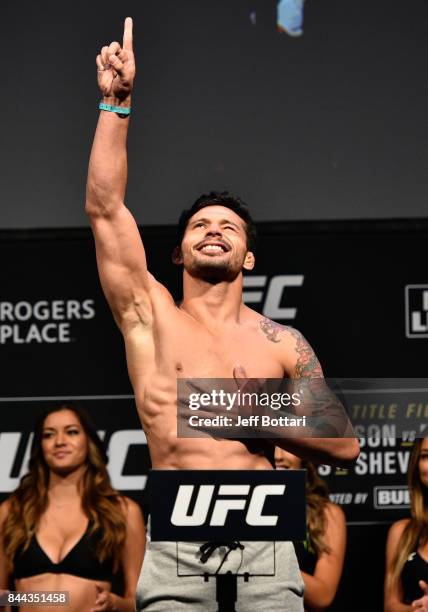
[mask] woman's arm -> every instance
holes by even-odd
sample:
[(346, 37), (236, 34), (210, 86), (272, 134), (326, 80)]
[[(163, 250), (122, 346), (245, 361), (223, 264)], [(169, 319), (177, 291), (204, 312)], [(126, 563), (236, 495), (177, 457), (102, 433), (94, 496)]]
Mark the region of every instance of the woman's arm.
[[(3, 541), (3, 526), (5, 522), (8, 515), (9, 509), (9, 502), (5, 500), (0, 506), (0, 593), (8, 589), (10, 577), (6, 567), (6, 562)], [(11, 612), (11, 606), (6, 606), (3, 608), (2, 606), (2, 612)]]
[(123, 498), (124, 502), (124, 508), (126, 519), (126, 538), (121, 559), (124, 581), (124, 592), (123, 597), (110, 592), (108, 592), (97, 586), (98, 591), (95, 605), (90, 612), (100, 612), (106, 610), (118, 612), (135, 612), (135, 596), (137, 584), (144, 556), (146, 540), (146, 531), (141, 510), (138, 504), (128, 498)]
[(307, 608), (314, 611), (326, 609), (332, 602), (336, 593), (342, 572), (346, 546), (346, 523), (344, 514), (341, 508), (335, 504), (328, 503), (325, 510), (326, 526), (324, 537), (324, 541), (330, 550), (329, 552), (323, 552), (319, 557), (316, 564), (314, 575), (309, 575), (302, 571), (302, 576), (305, 584), (304, 603)]
[(403, 592), (400, 584), (394, 586), (392, 583), (392, 563), (396, 553), (402, 533), (410, 520), (404, 519), (393, 524), (389, 530), (387, 539), (386, 550), (386, 567), (384, 593), (384, 612), (408, 612), (412, 610), (412, 606), (403, 603)]
[(127, 536), (122, 558), (122, 564), (124, 576), (124, 597), (132, 600), (132, 610), (134, 610), (136, 588), (144, 557), (146, 541), (146, 530), (140, 506), (136, 503), (128, 498), (126, 498), (127, 508)]

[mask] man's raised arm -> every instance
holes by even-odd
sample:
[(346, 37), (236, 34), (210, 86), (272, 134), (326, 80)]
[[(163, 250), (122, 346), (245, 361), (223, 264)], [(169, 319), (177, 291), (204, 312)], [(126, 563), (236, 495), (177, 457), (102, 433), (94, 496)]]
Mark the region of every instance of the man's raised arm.
[(126, 145), (132, 89), (135, 75), (135, 65), (132, 40), (132, 19), (128, 17), (125, 21), (122, 47), (117, 41), (103, 47), (96, 59), (98, 82), (106, 110), (101, 110), (90, 157), (86, 194), (86, 211), (90, 219), (95, 239), (98, 268), (103, 289), (119, 327), (124, 331), (124, 327), (138, 323), (150, 324), (151, 308), (148, 292), (152, 283), (151, 277), (147, 271), (145, 252), (135, 220), (124, 204), (127, 176), (127, 158)]

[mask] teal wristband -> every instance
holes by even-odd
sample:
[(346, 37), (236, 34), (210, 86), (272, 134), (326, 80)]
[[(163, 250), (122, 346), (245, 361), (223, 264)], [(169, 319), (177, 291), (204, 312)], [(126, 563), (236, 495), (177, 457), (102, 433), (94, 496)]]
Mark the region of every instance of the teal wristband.
[(102, 110), (111, 112), (116, 113), (122, 115), (129, 115), (131, 112), (131, 107), (123, 107), (115, 106), (101, 102), (99, 104), (99, 109)]

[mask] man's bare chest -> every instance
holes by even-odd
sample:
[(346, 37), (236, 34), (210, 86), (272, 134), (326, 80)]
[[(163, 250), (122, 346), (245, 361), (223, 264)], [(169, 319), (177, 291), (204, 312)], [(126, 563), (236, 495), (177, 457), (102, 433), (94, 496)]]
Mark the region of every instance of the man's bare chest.
[(236, 329), (232, 328), (220, 329), (213, 331), (203, 329), (200, 325), (185, 324), (178, 325), (167, 335), (159, 338), (158, 346), (160, 359), (174, 365), (177, 375), (192, 378), (232, 378), (237, 368), (243, 368), (247, 377), (252, 378), (266, 377), (271, 378), (281, 378), (284, 374), (281, 362), (279, 347), (270, 342), (261, 332), (243, 327)]

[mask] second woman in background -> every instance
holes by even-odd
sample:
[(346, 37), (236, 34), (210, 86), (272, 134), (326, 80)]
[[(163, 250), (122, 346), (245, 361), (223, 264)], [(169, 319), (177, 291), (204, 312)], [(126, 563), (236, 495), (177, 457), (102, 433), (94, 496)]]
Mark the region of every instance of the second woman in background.
[(346, 546), (346, 523), (344, 514), (341, 508), (329, 500), (327, 486), (319, 476), (314, 465), (291, 454), (276, 446), (275, 453), (276, 469), (307, 469), (306, 495), (307, 515), (307, 538), (305, 542), (295, 543), (296, 553), (305, 586), (304, 600), (305, 610), (313, 612), (326, 609), (331, 605), (337, 591), (342, 572)]
[(385, 612), (406, 612), (412, 610), (428, 611), (428, 462), (428, 438), (416, 439), (410, 458), (408, 472), (408, 485), (410, 493), (411, 507), (411, 517), (399, 520), (392, 525), (389, 531), (386, 550), (385, 607)]

